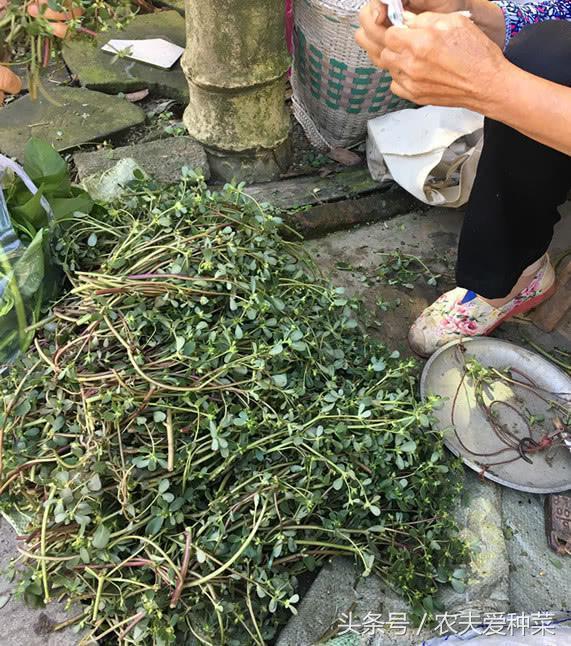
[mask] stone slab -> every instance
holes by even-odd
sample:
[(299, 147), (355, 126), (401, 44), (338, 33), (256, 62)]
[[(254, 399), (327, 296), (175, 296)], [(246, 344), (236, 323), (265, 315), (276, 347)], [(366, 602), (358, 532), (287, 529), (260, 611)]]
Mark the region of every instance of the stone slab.
[(340, 231), (359, 226), (386, 221), (418, 207), (418, 203), (414, 198), (398, 187), (387, 191), (350, 199), (345, 199), (339, 202), (328, 202), (310, 207), (288, 210), (283, 215), (284, 221), (305, 239), (319, 238), (329, 233)]
[(0, 578), (0, 596), (4, 601), (8, 596), (8, 600), (0, 609), (0, 624), (3, 628), (0, 632), (0, 646), (72, 646), (80, 642), (80, 637), (70, 628), (56, 632), (52, 632), (53, 626), (68, 620), (71, 616), (66, 612), (63, 604), (53, 603), (41, 610), (32, 609), (27, 606), (16, 596), (15, 585), (3, 572), (16, 554), (16, 536), (14, 530), (4, 519), (0, 519), (0, 570), (2, 574)]
[(544, 496), (531, 495), (506, 489), (503, 493), (502, 510), (504, 521), (511, 567), (510, 584), (510, 595), (512, 610), (517, 613), (526, 612), (571, 610), (571, 556), (563, 557), (559, 556), (548, 547), (544, 526)]
[(161, 7), (177, 10), (183, 17), (185, 13), (185, 0), (158, 0), (154, 3)]
[(332, 627), (341, 615), (350, 611), (355, 602), (356, 586), (358, 574), (351, 560), (342, 558), (337, 558), (325, 565), (298, 607), (298, 614), (292, 617), (281, 633), (275, 646), (292, 646), (309, 645), (319, 641), (326, 641), (328, 635), (332, 636)]
[(161, 184), (168, 185), (178, 182), (182, 167), (186, 166), (203, 173), (207, 180), (210, 176), (210, 172), (206, 154), (202, 146), (190, 137), (174, 137), (165, 139), (113, 149), (104, 149), (93, 152), (79, 152), (74, 155), (74, 159), (80, 180), (99, 175), (111, 169), (122, 159), (133, 159), (144, 172)]
[(133, 39), (162, 38), (184, 48), (186, 41), (185, 20), (177, 11), (165, 11), (135, 17), (124, 30), (111, 30), (100, 34), (94, 39), (78, 38), (65, 43), (63, 50), (64, 59), (72, 74), (78, 78), (83, 87), (111, 94), (126, 93), (148, 88), (152, 95), (174, 99), (187, 105), (189, 96), (188, 85), (179, 61), (169, 70), (164, 70), (142, 63), (125, 58), (117, 57), (100, 50), (110, 39)]
[[(69, 85), (72, 80), (71, 76), (63, 60), (58, 57), (57, 59), (50, 61), (47, 67), (41, 68), (39, 72), (41, 81), (48, 87), (63, 85)], [(28, 67), (24, 64), (15, 64), (10, 68), (22, 79), (22, 89), (28, 92), (30, 87), (29, 80)]]
[(365, 168), (357, 168), (329, 174), (325, 176), (315, 175), (308, 175), (272, 182), (247, 187), (246, 191), (259, 202), (266, 202), (283, 209), (289, 209), (320, 205), (327, 202), (332, 202), (350, 198), (362, 197), (379, 192), (379, 184), (371, 178), (369, 171)]
[(260, 203), (266, 202), (284, 211), (284, 221), (306, 239), (320, 237), (335, 231), (351, 228), (355, 226), (386, 220), (416, 210), (424, 210), (423, 205), (399, 187), (381, 188), (377, 182), (372, 180), (367, 168), (353, 168), (325, 175), (305, 175), (280, 181), (248, 186), (245, 191)]
[(28, 95), (13, 102), (0, 110), (0, 152), (20, 159), (28, 139), (33, 136), (45, 139), (59, 151), (67, 150), (85, 143), (97, 141), (143, 123), (145, 119), (145, 113), (141, 108), (119, 97), (114, 97), (80, 88), (58, 87), (44, 90), (34, 102)]

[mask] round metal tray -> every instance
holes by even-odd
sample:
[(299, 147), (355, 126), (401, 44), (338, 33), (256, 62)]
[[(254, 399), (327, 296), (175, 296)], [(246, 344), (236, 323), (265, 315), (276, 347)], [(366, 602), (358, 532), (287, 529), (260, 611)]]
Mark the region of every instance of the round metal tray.
[[(544, 358), (528, 350), (502, 340), (484, 337), (454, 341), (437, 351), (426, 364), (421, 380), (421, 392), (423, 399), (430, 395), (438, 395), (442, 400), (434, 412), (440, 430), (445, 433), (445, 444), (456, 456), (460, 456), (468, 467), (497, 483), (522, 491), (533, 493), (555, 493), (571, 489), (571, 448), (569, 444), (530, 454), (532, 465), (520, 459), (508, 464), (485, 466), (487, 459), (489, 463), (517, 456), (515, 452), (507, 452), (500, 456), (488, 458), (475, 456), (462, 447), (452, 427), (452, 412), (454, 398), (458, 392), (454, 416), (456, 432), (465, 446), (479, 453), (490, 453), (506, 447), (496, 435), (481, 408), (476, 404), (474, 390), (467, 378), (459, 389), (463, 373), (462, 353), (466, 360), (473, 358), (484, 366), (505, 370), (510, 368), (522, 372), (546, 392), (559, 394), (559, 401), (568, 402), (571, 408), (571, 378)], [(556, 415), (549, 405), (529, 389), (497, 382), (488, 388), (487, 398), (504, 400), (519, 410), (526, 410), (536, 417), (544, 416), (544, 421), (536, 426), (550, 433), (554, 432), (553, 420)], [(506, 406), (498, 406), (496, 410), (501, 424), (520, 437), (529, 433), (518, 414)], [(545, 431), (537, 431), (533, 436), (538, 440)], [(464, 354), (459, 347), (460, 343), (464, 345)], [(548, 400), (549, 394), (539, 391)]]

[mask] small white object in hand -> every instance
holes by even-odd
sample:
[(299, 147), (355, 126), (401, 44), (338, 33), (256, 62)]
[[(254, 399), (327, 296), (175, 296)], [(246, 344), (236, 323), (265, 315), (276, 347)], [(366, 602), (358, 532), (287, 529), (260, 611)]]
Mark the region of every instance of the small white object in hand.
[(404, 8), (401, 0), (380, 0), (389, 7), (387, 13), (389, 19), (394, 26), (398, 26), (402, 27), (406, 25), (404, 25)]
[(157, 38), (155, 39), (121, 40), (116, 39), (110, 40), (107, 44), (102, 47), (103, 51), (159, 67), (165, 69), (169, 69), (174, 65), (184, 52), (184, 48), (171, 43), (164, 39)]

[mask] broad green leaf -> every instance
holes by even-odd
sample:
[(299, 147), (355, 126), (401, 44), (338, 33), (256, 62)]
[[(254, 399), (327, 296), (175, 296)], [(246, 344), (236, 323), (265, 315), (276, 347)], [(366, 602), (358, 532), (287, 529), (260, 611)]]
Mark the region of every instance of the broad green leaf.
[(344, 482), (342, 477), (338, 477), (332, 484), (333, 488), (336, 490), (341, 490), (342, 487)]
[(23, 298), (28, 298), (34, 295), (39, 289), (44, 277), (44, 269), (43, 232), (39, 231), (35, 238), (26, 249), (14, 266), (14, 277), (17, 286)]
[(10, 209), (11, 216), (18, 222), (27, 227), (31, 224), (36, 231), (48, 225), (48, 216), (41, 202), (43, 195), (43, 189), (41, 186), (38, 191), (33, 195), (29, 194), (30, 196), (28, 200), (19, 206), (12, 206)]
[(88, 482), (88, 488), (92, 491), (100, 491), (102, 487), (101, 481), (99, 476), (100, 475), (96, 474), (92, 476)]
[(455, 592), (459, 593), (460, 594), (464, 593), (466, 589), (466, 585), (463, 581), (458, 579), (452, 578), (450, 581), (450, 583)]
[(45, 184), (44, 188), (50, 192), (53, 192), (59, 188), (63, 188), (67, 186), (67, 190), (69, 190), (68, 170), (66, 162), (48, 142), (44, 140), (32, 137), (25, 146), (24, 153), (24, 161), (23, 165), (26, 172), (37, 185), (43, 183)]
[(69, 197), (55, 198), (49, 201), (52, 208), (55, 220), (57, 221), (62, 219), (77, 212), (87, 214), (91, 212), (94, 203), (87, 193), (83, 193), (74, 197)]

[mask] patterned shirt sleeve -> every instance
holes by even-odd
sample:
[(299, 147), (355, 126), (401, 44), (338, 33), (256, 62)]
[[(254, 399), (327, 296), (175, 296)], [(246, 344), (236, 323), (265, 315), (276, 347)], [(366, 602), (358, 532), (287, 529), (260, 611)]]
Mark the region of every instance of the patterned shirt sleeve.
[(527, 3), (522, 5), (506, 0), (501, 0), (494, 3), (503, 10), (506, 27), (506, 36), (505, 47), (509, 42), (511, 37), (519, 32), (528, 25), (551, 20), (566, 20), (571, 21), (571, 1), (567, 0), (548, 0), (538, 3)]

